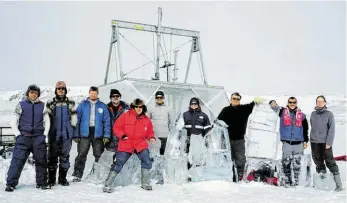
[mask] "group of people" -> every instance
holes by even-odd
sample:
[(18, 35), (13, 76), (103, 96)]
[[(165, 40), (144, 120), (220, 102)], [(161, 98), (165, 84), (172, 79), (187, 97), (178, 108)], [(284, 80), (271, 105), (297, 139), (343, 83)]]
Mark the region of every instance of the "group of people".
[[(96, 163), (105, 149), (115, 153), (113, 162), (103, 188), (104, 192), (111, 192), (113, 182), (131, 155), (135, 153), (141, 161), (141, 187), (146, 190), (153, 190), (149, 183), (152, 161), (149, 156), (148, 143), (154, 144), (157, 138), (161, 140), (160, 154), (163, 155), (170, 130), (175, 126), (175, 112), (166, 105), (164, 92), (158, 90), (155, 94), (155, 105), (148, 108), (142, 99), (136, 99), (129, 105), (121, 100), (121, 93), (116, 89), (110, 89), (110, 102), (106, 104), (99, 100), (97, 87), (93, 86), (89, 88), (89, 97), (83, 101), (77, 106), (75, 102), (67, 97), (67, 90), (65, 82), (57, 81), (55, 88), (55, 97), (45, 103), (39, 100), (41, 91), (37, 85), (30, 85), (26, 92), (26, 99), (18, 103), (15, 110), (15, 118), (12, 124), (12, 128), (16, 137), (16, 141), (10, 166), (8, 172), (6, 190), (10, 192), (15, 189), (27, 158), (32, 152), (35, 163), (37, 188), (48, 189), (55, 185), (59, 158), (59, 166), (58, 185), (69, 186), (66, 176), (70, 167), (69, 156), (73, 140), (77, 145), (77, 156), (74, 163), (73, 182), (79, 182), (82, 178), (88, 153), (91, 145)], [(274, 100), (269, 103), (271, 107), (280, 116), (280, 134), (283, 145), (282, 163), (286, 186), (297, 186), (300, 169), (300, 161), (309, 140), (308, 131), (308, 122), (305, 115), (297, 106), (297, 101), (296, 97), (289, 97), (287, 107), (280, 107)], [(316, 100), (316, 107), (310, 118), (311, 128), (310, 139), (313, 159), (316, 165), (317, 172), (324, 176), (327, 166), (334, 176), (337, 191), (343, 190), (338, 167), (333, 158), (332, 146), (335, 132), (334, 116), (326, 107), (326, 101), (324, 96), (318, 96)], [(254, 105), (262, 103), (263, 99), (257, 96), (251, 103), (242, 105), (240, 103), (242, 96), (238, 93), (232, 93), (230, 100), (230, 105), (222, 109), (217, 119), (224, 121), (228, 126), (232, 157), (236, 167), (236, 175), (232, 181), (237, 182), (243, 180), (246, 160), (245, 151), (245, 136), (248, 118), (252, 112)], [(213, 127), (208, 116), (201, 109), (199, 98), (194, 97), (190, 99), (188, 111), (183, 113), (184, 127), (187, 131), (188, 139), (192, 136), (199, 135), (205, 136)], [(291, 166), (293, 165), (294, 181), (291, 177)], [(163, 184), (163, 174), (157, 184)], [(188, 141), (187, 147), (188, 154), (190, 144), (195, 144)], [(193, 166), (188, 162), (188, 168)], [(48, 152), (45, 144), (48, 143)]]

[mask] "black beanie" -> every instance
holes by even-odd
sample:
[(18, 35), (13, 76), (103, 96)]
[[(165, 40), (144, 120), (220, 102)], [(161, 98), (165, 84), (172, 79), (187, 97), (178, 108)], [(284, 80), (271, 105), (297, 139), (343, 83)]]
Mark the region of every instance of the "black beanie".
[(110, 92), (110, 97), (111, 99), (112, 95), (118, 94), (121, 98), (121, 92), (120, 94), (119, 90), (115, 89), (111, 89)]

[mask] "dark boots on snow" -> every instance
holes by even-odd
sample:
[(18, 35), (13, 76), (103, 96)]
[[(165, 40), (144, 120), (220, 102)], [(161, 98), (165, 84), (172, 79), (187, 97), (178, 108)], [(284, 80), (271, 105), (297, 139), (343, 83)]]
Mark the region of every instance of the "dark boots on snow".
[(49, 168), (48, 171), (48, 183), (50, 186), (54, 186), (56, 183), (56, 173), (57, 169), (56, 167), (54, 168)]
[(5, 189), (5, 191), (9, 192), (13, 192), (16, 188), (15, 186), (11, 185), (7, 185)]
[[(66, 178), (67, 174), (67, 169), (59, 168), (59, 172), (58, 183), (59, 184), (63, 186), (68, 186), (69, 184), (69, 183)], [(56, 168), (52, 168), (48, 170), (48, 176), (49, 174), (48, 180), (48, 184), (51, 186), (55, 186), (56, 184), (56, 174), (57, 170)]]
[(38, 184), (37, 183), (36, 188), (40, 189), (39, 188), (43, 190), (50, 189), (51, 189), (51, 186), (47, 183), (43, 183), (45, 184)]
[(59, 172), (58, 183), (59, 184), (63, 186), (69, 186), (69, 183), (66, 178), (67, 174), (68, 169), (67, 171), (67, 169), (59, 168)]

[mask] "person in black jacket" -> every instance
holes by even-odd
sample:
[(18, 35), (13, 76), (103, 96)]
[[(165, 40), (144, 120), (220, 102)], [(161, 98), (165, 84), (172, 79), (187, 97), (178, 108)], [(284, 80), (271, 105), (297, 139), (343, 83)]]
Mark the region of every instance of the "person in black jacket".
[[(210, 131), (212, 126), (211, 126), (209, 118), (205, 113), (201, 111), (201, 109), (199, 101), (196, 97), (192, 97), (190, 101), (190, 106), (188, 111), (184, 112), (183, 117), (184, 123), (184, 127), (187, 131), (187, 138), (188, 136), (187, 143), (187, 147), (186, 152), (189, 153), (190, 141), (191, 134), (192, 135), (200, 135), (204, 136)], [(189, 162), (188, 164), (188, 169), (192, 166)]]
[(246, 132), (247, 124), (249, 115), (252, 113), (254, 105), (262, 102), (262, 98), (256, 96), (251, 103), (243, 105), (240, 104), (241, 96), (239, 93), (236, 92), (231, 95), (230, 105), (223, 108), (219, 115), (218, 114), (218, 119), (224, 121), (228, 126), (228, 131), (232, 154), (232, 158), (236, 166), (238, 176), (238, 180), (236, 180), (235, 171), (233, 177), (233, 182), (242, 181), (243, 173), (246, 161), (245, 150), (245, 143), (244, 136)]

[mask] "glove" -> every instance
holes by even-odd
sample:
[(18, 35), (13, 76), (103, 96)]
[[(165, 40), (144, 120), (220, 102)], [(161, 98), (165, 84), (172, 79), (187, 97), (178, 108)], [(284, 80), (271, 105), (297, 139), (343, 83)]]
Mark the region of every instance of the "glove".
[(80, 142), (80, 138), (73, 138), (73, 140), (75, 143), (79, 143)]
[(262, 98), (258, 96), (256, 97), (255, 97), (253, 101), (257, 104), (261, 104), (263, 102), (263, 98)]
[(109, 141), (109, 138), (103, 138), (103, 142), (105, 146)]

